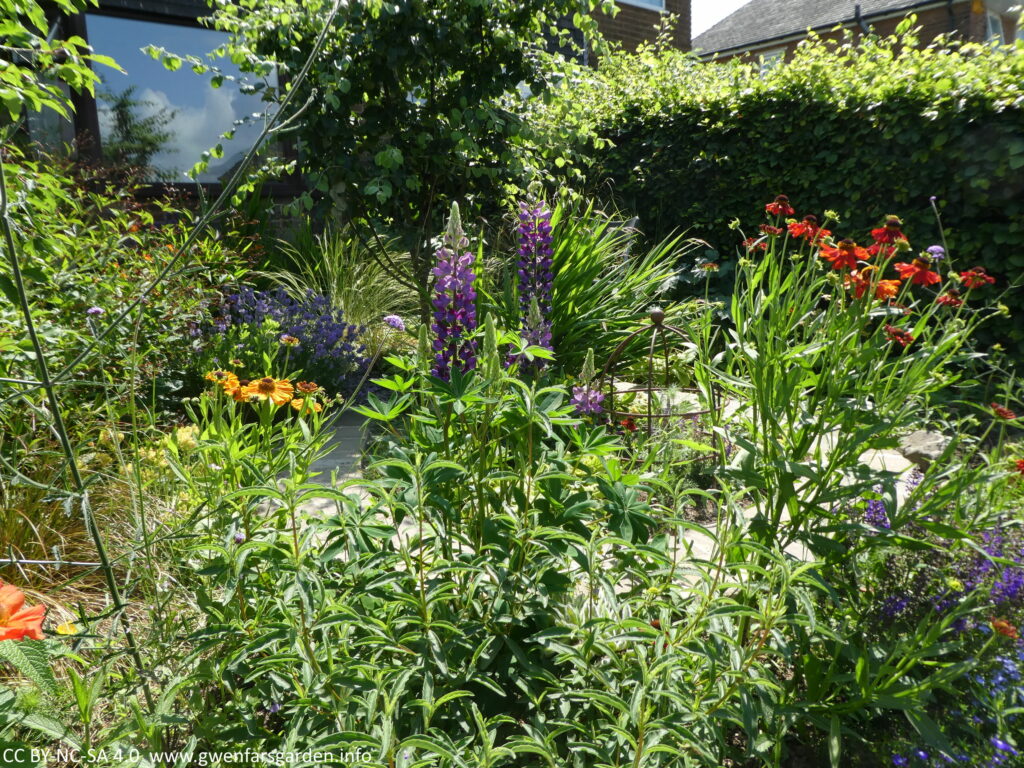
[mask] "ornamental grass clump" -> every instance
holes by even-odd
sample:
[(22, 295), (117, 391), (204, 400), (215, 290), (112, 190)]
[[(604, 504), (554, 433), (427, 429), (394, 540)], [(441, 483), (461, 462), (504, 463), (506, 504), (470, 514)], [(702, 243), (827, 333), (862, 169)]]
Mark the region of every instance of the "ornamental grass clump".
[(458, 206), (453, 204), (442, 246), (436, 253), (437, 262), (431, 273), (435, 279), (432, 298), (433, 316), (432, 322), (434, 361), (431, 374), (445, 381), (450, 379), (452, 371), (468, 372), (476, 367), (477, 340), (472, 336), (477, 326), (474, 256), (468, 249), (469, 241), (462, 228)]

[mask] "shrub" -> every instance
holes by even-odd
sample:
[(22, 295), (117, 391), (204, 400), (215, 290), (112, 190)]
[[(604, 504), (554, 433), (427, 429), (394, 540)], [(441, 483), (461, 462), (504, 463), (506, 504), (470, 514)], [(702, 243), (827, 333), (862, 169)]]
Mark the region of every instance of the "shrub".
[[(1024, 266), (1024, 53), (1023, 49), (953, 43), (917, 50), (911, 33), (900, 37), (831, 44), (812, 39), (800, 45), (792, 60), (766, 73), (739, 61), (704, 64), (679, 51), (650, 49), (604, 57), (597, 73), (581, 72), (567, 82), (551, 105), (536, 105), (535, 124), (546, 126), (554, 151), (576, 152), (572, 169), (596, 189), (610, 183), (616, 201), (639, 214), (641, 228), (654, 239), (681, 228), (709, 241), (721, 260), (734, 253), (737, 242), (728, 225), (737, 211), (751, 210), (763, 200), (784, 192), (802, 201), (809, 212), (838, 211), (844, 232), (860, 235), (893, 208), (905, 217), (907, 234), (915, 241), (931, 228), (930, 198), (937, 197), (950, 248), (965, 260), (985, 266), (1004, 285), (1015, 280)], [(1019, 345), (1024, 338), (1024, 299), (1019, 292), (1006, 298), (1014, 316), (994, 330), (996, 337)]]

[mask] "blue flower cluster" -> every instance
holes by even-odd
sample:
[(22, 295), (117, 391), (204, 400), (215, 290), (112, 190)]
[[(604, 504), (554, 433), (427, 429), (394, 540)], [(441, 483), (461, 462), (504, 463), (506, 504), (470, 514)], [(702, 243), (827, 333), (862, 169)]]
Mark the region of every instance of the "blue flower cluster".
[(290, 352), (290, 368), (301, 369), (304, 378), (313, 380), (330, 390), (348, 393), (357, 382), (368, 362), (365, 346), (360, 341), (365, 328), (347, 323), (339, 310), (334, 309), (327, 298), (311, 291), (301, 299), (296, 299), (280, 288), (269, 291), (260, 291), (243, 286), (239, 291), (226, 297), (212, 325), (211, 333), (225, 334), (233, 327), (246, 325), (260, 327), (269, 321), (277, 322), (281, 335), (292, 336), (300, 342)]

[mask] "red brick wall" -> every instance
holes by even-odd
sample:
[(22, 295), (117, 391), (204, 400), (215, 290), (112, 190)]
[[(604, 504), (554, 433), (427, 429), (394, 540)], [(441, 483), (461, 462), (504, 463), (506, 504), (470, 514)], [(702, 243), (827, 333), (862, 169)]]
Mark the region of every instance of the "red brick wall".
[[(955, 36), (964, 37), (969, 40), (980, 41), (984, 39), (985, 31), (985, 14), (977, 12), (977, 5), (971, 0), (960, 0), (952, 5), (951, 11), (945, 7), (928, 9), (917, 13), (917, 26), (921, 28), (920, 35), (922, 45), (928, 45), (938, 35), (951, 33)], [(787, 57), (791, 56), (800, 40), (794, 40), (783, 45), (777, 44), (766, 44), (741, 54), (722, 55), (717, 60), (724, 61), (739, 56), (758, 58), (762, 52), (785, 48)], [(883, 35), (892, 34), (903, 17), (895, 17), (876, 21), (869, 21), (870, 25), (876, 33)], [(823, 32), (818, 35), (825, 40), (840, 39), (840, 34), (833, 32)], [(855, 25), (848, 28), (855, 32), (855, 39), (861, 36), (859, 28)], [(1004, 27), (1009, 27), (1013, 22), (1008, 16), (1004, 21)]]
[(639, 43), (655, 39), (656, 34), (655, 27), (659, 24), (664, 14), (677, 14), (678, 18), (674, 33), (674, 43), (679, 49), (690, 50), (690, 0), (665, 0), (665, 12), (637, 6), (624, 2), (616, 3), (619, 11), (614, 18), (598, 13), (598, 26), (606, 39), (621, 42), (626, 49), (634, 50)]

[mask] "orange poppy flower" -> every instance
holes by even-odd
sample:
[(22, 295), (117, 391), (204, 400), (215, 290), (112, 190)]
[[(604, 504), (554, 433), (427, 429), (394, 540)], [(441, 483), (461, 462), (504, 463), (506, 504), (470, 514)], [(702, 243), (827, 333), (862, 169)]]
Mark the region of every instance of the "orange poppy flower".
[(278, 406), (287, 404), (292, 398), (294, 388), (289, 380), (278, 380), (271, 377), (263, 377), (252, 382), (243, 389), (249, 399), (268, 400)]
[(868, 260), (870, 256), (866, 249), (859, 247), (851, 238), (845, 238), (834, 247), (822, 247), (821, 256), (830, 262), (834, 270), (848, 269), (852, 270), (856, 269), (859, 260)]
[(37, 605), (30, 608), (24, 608), (25, 597), (22, 591), (11, 585), (0, 582), (0, 640), (20, 640), (27, 637), (32, 639), (43, 640), (42, 624), (46, 611), (45, 606)]
[(928, 262), (920, 259), (915, 259), (910, 264), (899, 262), (895, 263), (894, 267), (899, 274), (901, 280), (911, 280), (912, 284), (927, 286), (941, 282), (941, 278), (939, 274), (930, 270)]

